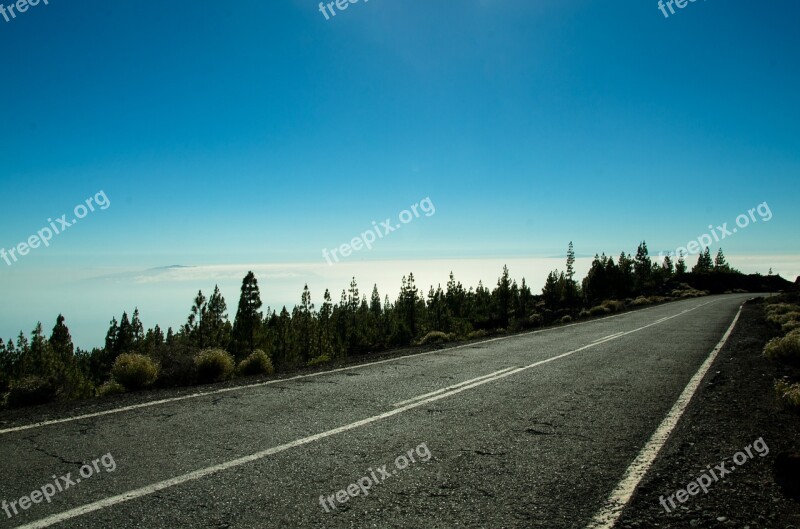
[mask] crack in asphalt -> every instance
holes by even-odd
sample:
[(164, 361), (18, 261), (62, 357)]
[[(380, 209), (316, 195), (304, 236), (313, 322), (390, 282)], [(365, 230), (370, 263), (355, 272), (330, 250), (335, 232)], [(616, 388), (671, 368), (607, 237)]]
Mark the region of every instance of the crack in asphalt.
[(553, 435), (556, 433), (552, 432), (546, 432), (532, 428), (526, 428), (524, 431), (527, 433), (535, 435)]
[(95, 425), (92, 423), (76, 423), (79, 428), (79, 433), (83, 435), (87, 435), (90, 431), (90, 430), (94, 430)]
[(477, 455), (486, 456), (503, 456), (507, 455), (507, 452), (491, 452), (483, 450), (478, 449), (472, 450), (468, 450), (462, 449), (459, 451), (466, 453), (473, 453)]
[(59, 460), (61, 463), (69, 465), (80, 466), (84, 464), (83, 460), (79, 462), (69, 460), (57, 454), (52, 453), (39, 446), (38, 442), (31, 436), (23, 437), (23, 439), (30, 442), (33, 446), (34, 450), (43, 454), (49, 457)]
[(338, 385), (341, 383), (336, 381), (331, 380), (319, 379), (301, 379), (294, 382), (298, 385), (313, 384), (327, 384)]
[(274, 385), (273, 388), (282, 391), (303, 391), (300, 389), (295, 387), (291, 387)]

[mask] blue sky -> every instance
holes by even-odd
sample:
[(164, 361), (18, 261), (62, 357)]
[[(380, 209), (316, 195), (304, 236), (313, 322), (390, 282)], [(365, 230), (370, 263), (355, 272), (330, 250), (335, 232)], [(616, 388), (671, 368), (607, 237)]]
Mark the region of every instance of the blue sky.
[[(449, 268), (474, 272), (466, 260), (480, 258), (490, 262), (561, 255), (571, 239), (580, 255), (633, 250), (645, 238), (652, 252), (674, 248), (766, 201), (774, 216), (769, 222), (754, 223), (722, 243), (727, 255), (740, 257), (746, 271), (774, 269), (792, 278), (800, 272), (797, 240), (800, 156), (799, 5), (788, 0), (763, 3), (735, 0), (695, 2), (666, 19), (653, 1), (490, 0), (362, 1), (326, 21), (313, 1), (268, 2), (245, 0), (229, 3), (180, 0), (158, 3), (49, 0), (0, 25), (0, 67), (0, 194), (3, 206), (0, 248), (11, 248), (102, 189), (111, 203), (10, 266), (0, 260), (0, 336), (7, 337), (64, 312), (81, 346), (99, 345), (110, 317), (139, 305), (146, 324), (179, 325), (187, 314), (196, 283), (172, 282), (169, 287), (133, 280), (149, 269), (173, 265), (204, 267), (283, 264), (289, 274), (296, 296), (265, 292), (265, 306), (296, 302), (303, 282), (325, 277), (295, 263), (323, 264), (321, 248), (333, 248), (428, 196), (437, 214), (418, 219), (336, 266), (336, 276), (313, 291), (318, 304), (324, 287), (338, 293), (357, 262), (395, 270), (386, 262), (435, 260), (442, 283)], [(538, 288), (542, 271), (512, 270)], [(217, 277), (211, 272), (197, 282), (210, 292)], [(394, 298), (400, 277), (379, 286)], [(492, 284), (500, 270), (490, 269), (475, 274)], [(234, 283), (225, 294), (234, 308), (237, 294)]]

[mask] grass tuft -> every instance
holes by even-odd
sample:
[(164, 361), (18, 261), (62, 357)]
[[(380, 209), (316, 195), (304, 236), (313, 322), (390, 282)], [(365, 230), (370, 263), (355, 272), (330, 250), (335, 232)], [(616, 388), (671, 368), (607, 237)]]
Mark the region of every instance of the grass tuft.
[(157, 378), (158, 374), (158, 366), (148, 357), (143, 355), (126, 353), (118, 356), (111, 369), (112, 378), (128, 390), (135, 391), (144, 388), (153, 384)]
[(785, 380), (778, 380), (774, 385), (777, 397), (788, 407), (800, 411), (800, 384), (791, 384)]
[(237, 371), (240, 375), (247, 376), (261, 375), (263, 374), (272, 375), (275, 371), (270, 356), (261, 349), (257, 349), (239, 363)]
[(227, 352), (221, 349), (205, 349), (199, 353), (195, 359), (195, 363), (197, 367), (197, 374), (199, 383), (207, 383), (218, 382), (230, 379), (233, 376), (235, 363), (233, 357)]
[(767, 358), (786, 363), (796, 364), (800, 363), (800, 330), (795, 330), (783, 337), (774, 338), (765, 345), (763, 353)]

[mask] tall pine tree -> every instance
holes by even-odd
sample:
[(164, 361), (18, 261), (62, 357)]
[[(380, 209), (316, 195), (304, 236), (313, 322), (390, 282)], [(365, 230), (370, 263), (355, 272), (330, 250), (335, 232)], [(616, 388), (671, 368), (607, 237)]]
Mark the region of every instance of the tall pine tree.
[(237, 312), (232, 332), (233, 336), (233, 352), (237, 359), (241, 360), (252, 352), (256, 347), (255, 340), (261, 324), (261, 315), (259, 311), (262, 305), (257, 279), (252, 271), (249, 271), (243, 280)]

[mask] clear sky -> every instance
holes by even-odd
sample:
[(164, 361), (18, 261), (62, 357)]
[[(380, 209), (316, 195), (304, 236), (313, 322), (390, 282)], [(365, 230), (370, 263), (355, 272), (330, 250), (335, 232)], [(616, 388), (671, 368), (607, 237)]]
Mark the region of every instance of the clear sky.
[[(297, 302), (302, 283), (326, 277), (313, 292), (317, 305), (326, 286), (337, 298), (346, 278), (366, 266), (395, 271), (398, 262), (412, 259), (419, 275), (428, 259), (443, 283), (450, 268), (493, 285), (503, 261), (561, 255), (571, 239), (578, 254), (633, 252), (643, 238), (653, 253), (676, 248), (722, 224), (766, 202), (771, 213), (717, 243), (743, 271), (774, 269), (791, 279), (800, 272), (798, 240), (800, 185), (800, 67), (800, 3), (789, 1), (712, 0), (692, 2), (665, 18), (655, 0), (588, 1), (558, 0), (361, 0), (326, 20), (316, 2), (306, 0), (210, 2), (204, 0), (156, 2), (50, 0), (0, 22), (0, 200), (0, 248), (14, 248), (65, 213), (74, 218), (74, 207), (103, 190), (111, 206), (91, 212), (63, 233), (9, 265), (0, 259), (0, 337), (29, 331), (39, 319), (49, 328), (63, 311), (80, 346), (100, 345), (110, 317), (139, 305), (145, 324), (179, 325), (185, 318), (198, 283), (210, 293), (220, 271), (280, 265), (272, 292), (262, 287), (265, 306)], [(337, 247), (427, 197), (436, 209), (330, 267), (323, 259), (321, 249)], [(546, 269), (520, 267), (511, 273), (539, 290)], [(197, 267), (191, 281), (150, 269), (172, 265)], [(238, 294), (233, 279), (225, 295), (233, 314)], [(394, 299), (400, 277), (379, 286)], [(279, 284), (291, 285), (292, 296), (276, 293)]]

